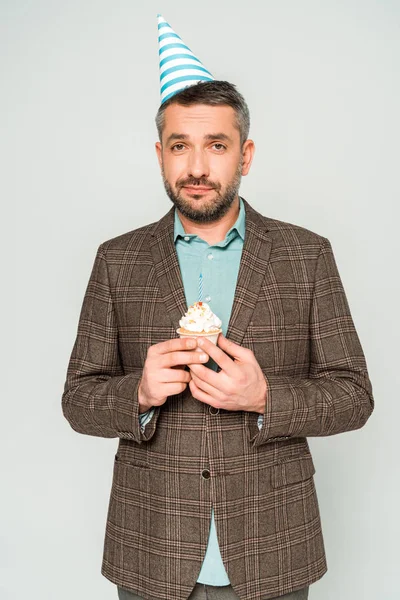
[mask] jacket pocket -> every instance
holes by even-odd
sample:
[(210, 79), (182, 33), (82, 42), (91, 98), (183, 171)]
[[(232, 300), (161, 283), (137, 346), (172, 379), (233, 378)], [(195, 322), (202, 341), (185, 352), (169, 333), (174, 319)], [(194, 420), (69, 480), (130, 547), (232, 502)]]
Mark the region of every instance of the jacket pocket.
[(122, 457), (118, 454), (116, 454), (115, 457), (114, 461), (116, 465), (122, 465), (147, 469), (149, 468), (149, 465), (144, 461), (139, 460), (135, 458), (134, 459)]
[(141, 573), (148, 577), (148, 563), (149, 513), (150, 500), (149, 487), (149, 466), (144, 462), (137, 461), (129, 456), (121, 457), (118, 453), (114, 459), (113, 479), (107, 518), (106, 534), (104, 556), (107, 563), (111, 565), (113, 569), (120, 571), (126, 569), (131, 573)]
[(273, 488), (278, 488), (304, 481), (312, 477), (315, 473), (315, 467), (310, 453), (303, 456), (285, 459), (285, 460), (273, 466), (271, 481)]
[(121, 541), (137, 535), (147, 535), (148, 531), (148, 515), (146, 509), (149, 503), (149, 468), (146, 463), (133, 460), (129, 460), (123, 459), (117, 454), (114, 461), (114, 467), (113, 482), (111, 496), (111, 502), (113, 506), (112, 515), (116, 526), (120, 532), (121, 536)]

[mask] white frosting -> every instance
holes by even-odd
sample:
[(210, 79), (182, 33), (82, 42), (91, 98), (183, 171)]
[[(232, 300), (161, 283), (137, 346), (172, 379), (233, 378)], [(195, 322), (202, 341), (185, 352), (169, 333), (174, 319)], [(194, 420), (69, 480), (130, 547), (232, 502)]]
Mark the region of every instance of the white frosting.
[(207, 303), (203, 302), (197, 302), (190, 306), (188, 310), (179, 322), (180, 327), (186, 330), (199, 333), (200, 332), (211, 332), (219, 330), (221, 328), (222, 322), (212, 311)]

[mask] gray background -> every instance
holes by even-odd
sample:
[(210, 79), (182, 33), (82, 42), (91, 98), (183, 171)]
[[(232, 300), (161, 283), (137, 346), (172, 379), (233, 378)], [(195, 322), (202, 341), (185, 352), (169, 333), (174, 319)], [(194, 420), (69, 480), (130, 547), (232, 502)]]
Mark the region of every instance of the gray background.
[(14, 228), (2, 219), (2, 260), (4, 338), (1, 453), (0, 597), (4, 600), (116, 599), (116, 588), (99, 574), (116, 439), (109, 440), (75, 434), (61, 415), (61, 396), (84, 293), (99, 243), (159, 218), (171, 207), (161, 182), (154, 149), (156, 138), (154, 116), (159, 104), (156, 12), (160, 12), (217, 78), (232, 80), (247, 98), (252, 114), (251, 134), (258, 148), (250, 175), (243, 180), (241, 193), (262, 214), (301, 225), (330, 238), (368, 364), (378, 407), (364, 429), (328, 438), (311, 439), (329, 568), (328, 574), (311, 589), (310, 600), (394, 600), (399, 598), (398, 433), (399, 409), (399, 288), (398, 277), (400, 93), (400, 2), (362, 0), (293, 0), (222, 2), (95, 0), (43, 1), (1, 0), (1, 78), (2, 214), (13, 219)]

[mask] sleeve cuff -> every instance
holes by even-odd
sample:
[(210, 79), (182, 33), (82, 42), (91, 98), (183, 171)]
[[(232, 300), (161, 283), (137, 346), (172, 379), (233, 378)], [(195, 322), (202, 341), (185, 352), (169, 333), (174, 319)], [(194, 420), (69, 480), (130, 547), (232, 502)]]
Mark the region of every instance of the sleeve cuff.
[(147, 411), (143, 413), (139, 414), (139, 424), (142, 432), (143, 434), (146, 426), (151, 420), (154, 414), (155, 410), (156, 409), (152, 408)]

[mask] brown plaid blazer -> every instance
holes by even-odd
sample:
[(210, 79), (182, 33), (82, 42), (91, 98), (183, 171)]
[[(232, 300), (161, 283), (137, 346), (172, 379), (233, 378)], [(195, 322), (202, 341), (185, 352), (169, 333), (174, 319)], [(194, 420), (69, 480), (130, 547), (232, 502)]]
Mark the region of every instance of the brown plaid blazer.
[(356, 333), (329, 241), (303, 228), (259, 215), (245, 200), (246, 233), (227, 337), (253, 351), (268, 381), (268, 393), (262, 429), (257, 429), (257, 414), (210, 409), (192, 397), (189, 391), (169, 398), (142, 432), (139, 426), (137, 388), (149, 346), (176, 336), (178, 321), (187, 308), (173, 237), (173, 208), (159, 221), (100, 244), (83, 302), (77, 334), (69, 364), (62, 402), (63, 413), (74, 430), (89, 435), (118, 439), (105, 535), (102, 574), (109, 580), (150, 600), (186, 600), (195, 584), (207, 546), (212, 504), (214, 509), (221, 554), (234, 590), (242, 600), (265, 600), (302, 588), (321, 578), (327, 570), (317, 498), (313, 478), (315, 471), (306, 436), (327, 436), (363, 427), (373, 409), (373, 398), (363, 353)]

